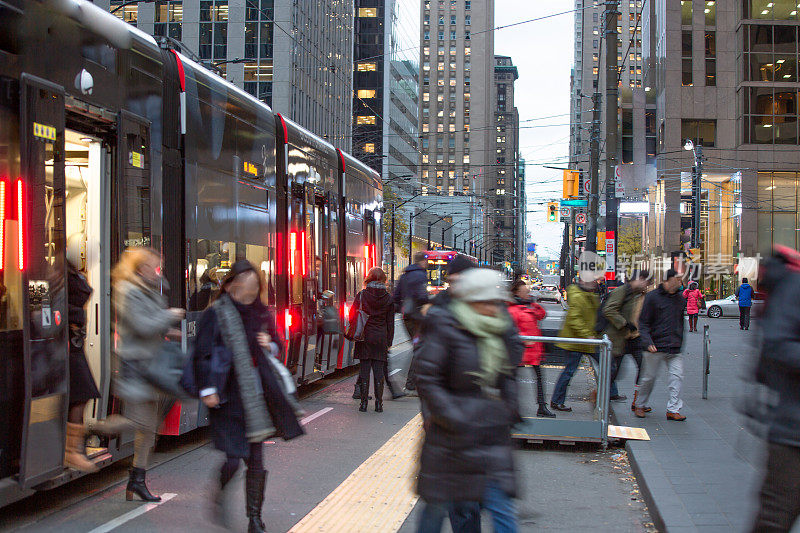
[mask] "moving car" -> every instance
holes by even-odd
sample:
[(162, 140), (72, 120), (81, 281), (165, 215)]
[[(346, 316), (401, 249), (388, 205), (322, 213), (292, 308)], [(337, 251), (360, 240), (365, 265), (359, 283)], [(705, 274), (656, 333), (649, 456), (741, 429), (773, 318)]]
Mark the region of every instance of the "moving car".
[[(739, 313), (738, 300), (734, 294), (722, 299), (706, 301), (706, 309), (699, 312), (701, 316), (707, 316), (711, 318), (739, 318)], [(765, 302), (755, 295), (752, 301), (752, 312), (756, 312), (762, 308)]]
[(539, 301), (549, 301), (557, 303), (561, 303), (562, 299), (562, 296), (557, 286), (553, 285), (543, 285), (538, 291), (537, 297)]

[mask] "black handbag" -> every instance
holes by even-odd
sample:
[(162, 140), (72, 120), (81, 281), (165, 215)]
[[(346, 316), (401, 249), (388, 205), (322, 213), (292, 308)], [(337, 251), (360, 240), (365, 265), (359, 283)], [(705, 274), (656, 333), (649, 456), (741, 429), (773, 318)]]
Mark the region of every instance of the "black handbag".
[(166, 394), (178, 398), (187, 396), (186, 390), (181, 383), (187, 361), (187, 356), (181, 348), (180, 343), (173, 341), (165, 341), (158, 352), (142, 369), (142, 377), (153, 387)]
[(361, 309), (361, 293), (359, 293), (354, 304), (358, 302), (358, 310), (354, 320), (350, 321), (345, 336), (348, 340), (359, 342), (364, 340), (365, 331), (365, 327), (369, 317), (367, 313)]

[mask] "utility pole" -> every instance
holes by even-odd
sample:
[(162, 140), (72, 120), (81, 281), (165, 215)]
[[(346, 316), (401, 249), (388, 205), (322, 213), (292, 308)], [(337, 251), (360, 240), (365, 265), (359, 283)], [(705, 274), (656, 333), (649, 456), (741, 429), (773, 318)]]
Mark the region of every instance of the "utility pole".
[(618, 205), (615, 182), (617, 158), (618, 102), (618, 85), (619, 81), (618, 58), (618, 43), (617, 22), (619, 13), (618, 8), (619, 0), (606, 0), (605, 15), (606, 59), (606, 94), (604, 119), (606, 127), (605, 149), (606, 155), (606, 195), (606, 206), (605, 229), (607, 237), (611, 234), (612, 252), (606, 256), (607, 271), (611, 271), (611, 279), (615, 279), (617, 247)]
[(391, 241), (390, 245), (391, 253), (390, 272), (392, 288), (394, 286), (395, 280), (395, 225), (396, 205), (394, 202), (392, 205), (391, 236)]
[(694, 149), (695, 165), (693, 174), (692, 201), (693, 199), (692, 216), (692, 236), (691, 238), (692, 248), (699, 248), (701, 244), (700, 234), (701, 216), (702, 178), (702, 167), (703, 161), (702, 146), (695, 144)]
[[(600, 103), (601, 97), (598, 89), (596, 89), (592, 96), (593, 107), (590, 140), (590, 167), (589, 171), (590, 187), (589, 202), (588, 200), (589, 210), (587, 219), (585, 251), (596, 252), (598, 222), (599, 206), (599, 165)], [(573, 245), (570, 250), (574, 250), (574, 243), (575, 235), (573, 231)]]

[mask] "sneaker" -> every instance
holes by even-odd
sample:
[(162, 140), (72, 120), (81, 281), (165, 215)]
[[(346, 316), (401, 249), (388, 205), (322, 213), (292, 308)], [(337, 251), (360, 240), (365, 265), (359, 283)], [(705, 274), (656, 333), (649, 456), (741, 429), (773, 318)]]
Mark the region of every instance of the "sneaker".
[(678, 421), (685, 421), (687, 417), (683, 415), (682, 415), (678, 412), (667, 412), (665, 417), (669, 420)]
[(404, 387), (403, 392), (405, 396), (414, 397), (419, 397), (418, 393), (416, 389), (411, 389), (405, 388)]
[(620, 402), (628, 400), (626, 395), (618, 394), (619, 395), (611, 396), (610, 399), (611, 401)]
[(567, 406), (564, 404), (556, 404), (551, 402), (550, 407), (555, 410), (558, 411), (567, 412), (571, 412), (572, 408)]

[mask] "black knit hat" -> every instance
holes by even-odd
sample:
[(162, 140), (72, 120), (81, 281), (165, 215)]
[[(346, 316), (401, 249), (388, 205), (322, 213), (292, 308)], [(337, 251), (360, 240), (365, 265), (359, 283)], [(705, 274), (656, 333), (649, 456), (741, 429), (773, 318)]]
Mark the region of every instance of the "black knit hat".
[(250, 261), (243, 259), (235, 261), (230, 270), (226, 275), (222, 282), (222, 288), (226, 287), (238, 275), (248, 271), (251, 271), (258, 274), (258, 270)]
[(469, 269), (479, 267), (476, 263), (464, 255), (462, 254), (457, 254), (449, 263), (447, 266), (446, 271), (448, 275), (457, 274)]

